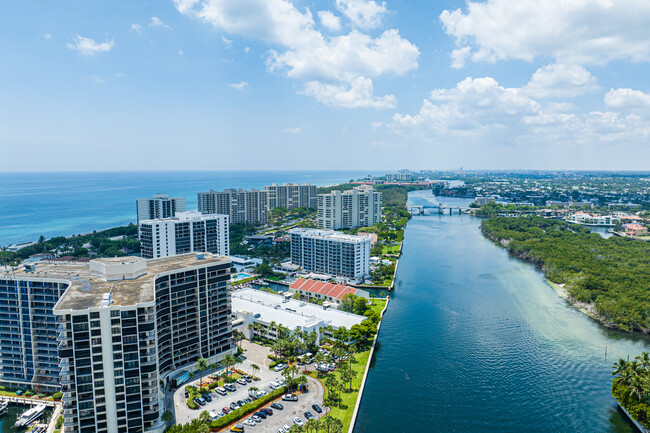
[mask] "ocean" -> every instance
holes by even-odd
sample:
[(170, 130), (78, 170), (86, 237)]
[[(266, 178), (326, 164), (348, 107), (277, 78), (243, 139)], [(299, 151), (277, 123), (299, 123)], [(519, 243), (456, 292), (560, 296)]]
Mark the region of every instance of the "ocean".
[(220, 190), (227, 188), (262, 188), (273, 183), (309, 183), (321, 186), (341, 183), (369, 175), (382, 175), (386, 172), (358, 171), (187, 171), (149, 172), (86, 172), (0, 173), (0, 246), (7, 246), (21, 242), (36, 241), (42, 234), (45, 238), (82, 234), (136, 222), (136, 199), (150, 197), (155, 193), (167, 193), (171, 196), (182, 196), (186, 198), (187, 210), (197, 209), (197, 193), (211, 189)]

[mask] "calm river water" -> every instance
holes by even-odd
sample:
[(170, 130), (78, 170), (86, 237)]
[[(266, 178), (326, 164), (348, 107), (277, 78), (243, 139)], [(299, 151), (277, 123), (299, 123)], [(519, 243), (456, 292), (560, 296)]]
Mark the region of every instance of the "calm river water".
[[(544, 281), (543, 275), (533, 267), (508, 256), (507, 252), (483, 238), (479, 230), (480, 220), (466, 215), (442, 215), (432, 214), (414, 217), (408, 224), (394, 292), (380, 332), (378, 349), (368, 378), (354, 433), (415, 431), (423, 432), (633, 432), (631, 428), (620, 415), (610, 394), (610, 367), (618, 357), (632, 357), (650, 348), (650, 340), (607, 330), (571, 307)], [(436, 200), (428, 190), (410, 194), (410, 204), (417, 205), (438, 203), (467, 205), (471, 200), (443, 198)]]

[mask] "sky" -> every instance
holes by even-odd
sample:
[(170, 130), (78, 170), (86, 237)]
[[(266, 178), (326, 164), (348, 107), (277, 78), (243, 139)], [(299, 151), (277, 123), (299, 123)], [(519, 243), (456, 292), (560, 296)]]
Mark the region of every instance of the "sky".
[(491, 0), (480, 1), (358, 0), (238, 0), (78, 1), (35, 2), (27, 0), (0, 3), (0, 171), (114, 170), (333, 169), (565, 169), (648, 170), (650, 158), (650, 2), (646, 0)]

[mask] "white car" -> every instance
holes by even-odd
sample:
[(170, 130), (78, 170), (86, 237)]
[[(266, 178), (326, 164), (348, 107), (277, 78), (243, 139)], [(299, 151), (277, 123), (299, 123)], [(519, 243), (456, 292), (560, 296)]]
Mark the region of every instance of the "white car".
[(282, 363), (277, 365), (276, 365), (274, 369), (275, 372), (279, 372), (286, 368), (287, 366), (286, 364)]
[(247, 419), (244, 423), (245, 425), (254, 426), (256, 425), (256, 422), (251, 419)]
[(255, 415), (252, 415), (250, 419), (257, 423), (261, 422), (262, 420), (259, 416)]
[(298, 417), (295, 417), (293, 420), (294, 424), (299, 425), (297, 426), (302, 426), (304, 425), (304, 421)]
[(283, 433), (288, 433), (290, 431), (290, 427), (288, 425), (284, 425), (282, 429)]
[(286, 394), (282, 396), (282, 400), (285, 401), (298, 401), (298, 397), (296, 395), (292, 394)]
[(249, 383), (246, 382), (246, 380), (239, 378), (241, 379), (237, 379), (237, 383), (241, 385), (245, 386)]

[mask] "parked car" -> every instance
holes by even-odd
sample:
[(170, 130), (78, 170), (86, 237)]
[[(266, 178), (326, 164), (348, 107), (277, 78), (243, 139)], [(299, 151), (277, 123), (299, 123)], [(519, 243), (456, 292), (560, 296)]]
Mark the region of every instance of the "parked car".
[(239, 400), (235, 403), (237, 403), (237, 405), (241, 407), (242, 406), (245, 404), (246, 404), (246, 402), (242, 400)]
[(215, 392), (223, 396), (227, 395), (227, 393), (226, 389), (222, 388), (223, 387), (219, 387), (215, 389)]
[(241, 424), (234, 424), (230, 429), (231, 432), (244, 432), (244, 426)]
[(277, 388), (281, 387), (280, 382), (276, 381), (271, 381), (269, 385), (269, 387), (273, 390), (277, 389)]
[(290, 427), (288, 425), (284, 425), (282, 429), (283, 431), (283, 433), (288, 433), (290, 431)]
[(282, 396), (282, 400), (285, 401), (298, 401), (298, 397), (296, 395), (292, 394), (286, 394)]
[(190, 397), (190, 394), (188, 390), (185, 390), (184, 394), (186, 399)]
[(253, 398), (249, 397), (248, 397), (243, 400), (245, 403), (249, 403), (253, 401)]
[(249, 419), (251, 419), (257, 423), (261, 422), (262, 420), (263, 419), (255, 414)]
[(196, 397), (193, 399), (195, 403), (201, 406), (205, 406), (206, 402), (202, 397)]
[(245, 425), (254, 426), (256, 425), (256, 422), (252, 419), (247, 419), (244, 423)]
[(212, 397), (208, 394), (203, 394), (202, 396), (207, 402), (211, 402), (212, 401)]
[(294, 424), (299, 425), (297, 426), (302, 426), (304, 425), (304, 421), (298, 417), (295, 417), (293, 420)]
[(304, 414), (304, 415), (307, 420), (315, 418), (314, 417), (314, 416), (310, 411), (306, 411)]
[(222, 411), (217, 413), (217, 417), (222, 417), (226, 414)]
[(222, 407), (222, 412), (223, 410), (224, 414), (229, 414), (227, 413), (231, 412), (232, 409), (228, 408), (229, 407), (224, 407), (223, 409)]
[(259, 411), (264, 413), (268, 416), (273, 415), (273, 410), (269, 408), (263, 408)]
[(315, 404), (313, 404), (312, 407), (314, 411), (320, 414), (321, 412), (322, 414), (322, 409), (319, 405)]
[(245, 386), (249, 383), (244, 379), (241, 378), (236, 380), (237, 383), (243, 386)]
[(238, 408), (239, 408), (239, 407), (236, 402), (232, 402), (230, 405), (230, 407), (233, 411), (234, 410)]
[(273, 409), (279, 410), (283, 410), (283, 406), (282, 404), (278, 402), (275, 402), (270, 405)]
[(275, 372), (279, 372), (287, 368), (287, 365), (283, 363), (276, 365), (274, 369)]
[(220, 417), (218, 413), (211, 411), (209, 413), (211, 421), (212, 420), (214, 420)]
[(264, 413), (260, 411), (254, 413), (254, 416), (256, 416), (262, 419), (266, 419), (267, 415)]
[(233, 384), (225, 384), (223, 388), (224, 388), (229, 391), (232, 392), (236, 391), (236, 386)]
[(243, 379), (247, 382), (249, 383), (252, 382), (252, 377), (248, 375), (243, 375), (242, 378)]

